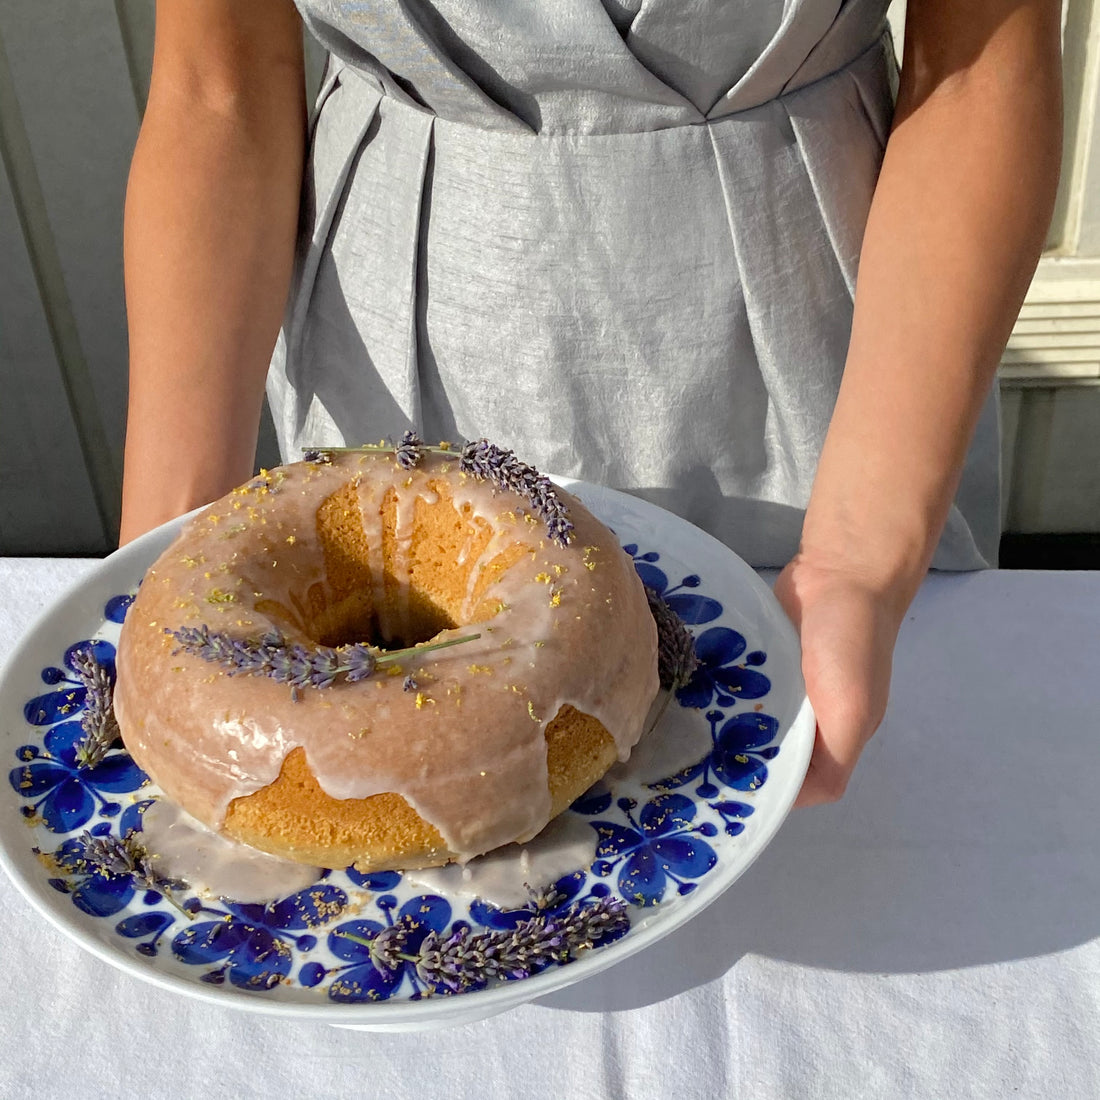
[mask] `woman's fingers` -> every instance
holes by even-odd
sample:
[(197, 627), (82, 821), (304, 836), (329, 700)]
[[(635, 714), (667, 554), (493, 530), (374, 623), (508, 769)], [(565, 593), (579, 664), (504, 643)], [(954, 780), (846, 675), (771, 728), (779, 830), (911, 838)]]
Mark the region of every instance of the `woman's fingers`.
[(862, 751), (882, 720), (888, 697), (893, 647), (897, 630), (887, 601), (852, 577), (831, 571), (821, 572), (796, 561), (778, 579), (775, 592), (801, 634), (802, 666), (808, 695), (817, 719), (817, 732), (809, 769), (796, 806), (806, 806), (837, 800), (843, 795)]

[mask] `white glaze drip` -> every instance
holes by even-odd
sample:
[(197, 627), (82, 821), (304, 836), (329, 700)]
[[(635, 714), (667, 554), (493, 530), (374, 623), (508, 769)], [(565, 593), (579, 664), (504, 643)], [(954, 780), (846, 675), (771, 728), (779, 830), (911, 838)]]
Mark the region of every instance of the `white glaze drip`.
[(405, 872), (406, 878), (419, 885), (448, 897), (480, 898), (501, 908), (517, 908), (531, 903), (531, 892), (548, 888), (561, 878), (579, 869), (586, 870), (595, 858), (597, 837), (589, 822), (567, 811), (554, 819), (540, 833), (525, 844), (509, 844), (463, 864), (453, 863), (443, 867)]
[(265, 902), (287, 897), (316, 883), (324, 869), (282, 860), (235, 841), (209, 829), (167, 799), (159, 799), (143, 811), (140, 842), (152, 859), (154, 868), (161, 877), (184, 880), (192, 891), (242, 902)]

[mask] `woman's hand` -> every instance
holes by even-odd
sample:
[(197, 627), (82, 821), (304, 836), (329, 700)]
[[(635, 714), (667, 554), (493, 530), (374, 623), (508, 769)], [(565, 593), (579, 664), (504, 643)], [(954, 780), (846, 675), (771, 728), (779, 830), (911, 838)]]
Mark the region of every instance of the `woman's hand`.
[(888, 697), (893, 650), (904, 609), (898, 610), (899, 600), (865, 572), (851, 564), (814, 562), (801, 553), (781, 573), (775, 584), (775, 594), (801, 635), (802, 667), (808, 695), (817, 719), (816, 739), (807, 775), (795, 805), (800, 807), (838, 800), (844, 793), (861, 752), (883, 719)]

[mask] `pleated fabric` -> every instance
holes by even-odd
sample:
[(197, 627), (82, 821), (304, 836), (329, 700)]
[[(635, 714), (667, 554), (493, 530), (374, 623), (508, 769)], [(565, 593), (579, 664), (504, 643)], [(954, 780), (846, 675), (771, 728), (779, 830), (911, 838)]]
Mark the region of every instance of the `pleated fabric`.
[[(302, 447), (349, 445), (417, 429), (427, 440), (487, 437), (549, 472), (599, 482), (643, 496), (709, 530), (755, 566), (781, 565), (793, 555), (847, 350), (860, 243), (890, 121), (895, 73), (882, 0), (373, 0), (298, 0), (303, 17), (331, 54), (313, 121), (296, 274), (267, 386), (284, 458), (297, 458)], [(978, 568), (995, 561), (999, 511), (996, 408), (989, 401), (934, 563), (939, 568)]]

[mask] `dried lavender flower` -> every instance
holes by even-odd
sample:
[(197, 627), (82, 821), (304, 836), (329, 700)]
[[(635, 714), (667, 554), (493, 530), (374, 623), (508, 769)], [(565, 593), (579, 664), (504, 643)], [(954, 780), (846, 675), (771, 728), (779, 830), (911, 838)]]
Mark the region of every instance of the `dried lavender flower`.
[(399, 968), (402, 962), (403, 952), (409, 930), (403, 923), (399, 922), (381, 931), (370, 941), (370, 957), (373, 965), (380, 971), (393, 970)]
[(332, 460), (332, 452), (327, 450), (314, 449), (304, 450), (303, 457), (303, 461), (324, 465), (331, 464)]
[(546, 523), (548, 537), (559, 546), (566, 547), (573, 537), (574, 526), (568, 517), (568, 511), (550, 479), (528, 464), (523, 462), (510, 450), (501, 448), (483, 439), (467, 443), (457, 451), (449, 444), (426, 446), (412, 430), (405, 432), (400, 443), (394, 448), (384, 444), (355, 447), (341, 447), (304, 451), (305, 460), (330, 462), (336, 453), (394, 451), (400, 468), (410, 469), (417, 465), (425, 453), (432, 453), (458, 459), (460, 470), (481, 480), (488, 480), (502, 489), (517, 493), (529, 501), (535, 514)]
[(409, 470), (418, 465), (423, 456), (423, 442), (414, 431), (408, 429), (403, 435), (399, 444), (395, 449), (395, 455), (397, 463), (402, 469)]
[(419, 686), (417, 681), (411, 674), (405, 677), (402, 686), (404, 692), (415, 692), (419, 690)]
[(656, 624), (658, 636), (658, 667), (660, 686), (667, 690), (673, 690), (687, 683), (698, 667), (699, 662), (695, 650), (693, 637), (681, 619), (653, 588), (645, 586), (650, 611)]
[(69, 872), (120, 876), (129, 874), (139, 884), (166, 894), (173, 890), (185, 890), (188, 884), (184, 881), (160, 875), (154, 868), (150, 857), (133, 830), (121, 839), (112, 835), (96, 836), (85, 830), (78, 838), (81, 850), (63, 864)]
[(533, 467), (519, 460), (511, 450), (503, 449), (483, 439), (465, 444), (460, 453), (459, 461), (461, 470), (480, 479), (491, 481), (499, 487), (522, 496), (530, 502), (534, 511), (547, 525), (548, 534), (551, 540), (564, 548), (571, 540), (574, 527), (568, 517), (568, 513), (549, 478), (539, 472)]
[(405, 962), (412, 963), (420, 980), (437, 991), (460, 992), (482, 987), (491, 981), (525, 978), (548, 965), (562, 965), (575, 959), (579, 954), (624, 931), (629, 924), (626, 905), (621, 900), (605, 896), (590, 904), (576, 903), (557, 915), (546, 910), (551, 903), (549, 897), (536, 898), (537, 912), (511, 929), (475, 932), (464, 927), (447, 934), (428, 932), (415, 955), (402, 951), (412, 924), (407, 917), (371, 940), (371, 960), (378, 969), (393, 971)]
[(205, 623), (199, 626), (165, 630), (180, 643), (174, 653), (182, 651), (226, 668), (230, 675), (244, 674), (265, 676), (277, 682), (289, 684), (295, 699), (300, 689), (307, 687), (327, 688), (342, 676), (346, 682), (354, 683), (370, 677), (377, 667), (404, 657), (420, 654), (475, 640), (480, 637), (479, 633), (394, 651), (381, 651), (362, 643), (333, 648), (322, 646), (311, 648), (299, 643), (288, 644), (281, 632), (271, 630), (258, 639), (239, 639), (210, 629)]
[(79, 769), (88, 770), (96, 767), (121, 737), (113, 707), (113, 684), (109, 669), (98, 661), (91, 647), (73, 653), (72, 662), (85, 690), (84, 712), (81, 718), (82, 738), (75, 748), (75, 756)]

